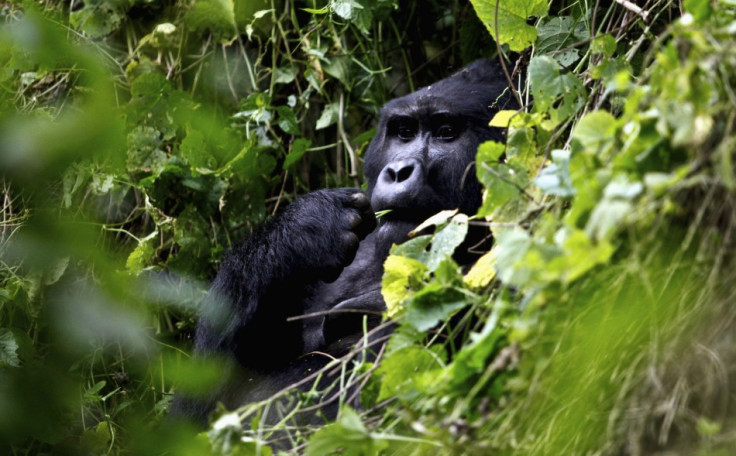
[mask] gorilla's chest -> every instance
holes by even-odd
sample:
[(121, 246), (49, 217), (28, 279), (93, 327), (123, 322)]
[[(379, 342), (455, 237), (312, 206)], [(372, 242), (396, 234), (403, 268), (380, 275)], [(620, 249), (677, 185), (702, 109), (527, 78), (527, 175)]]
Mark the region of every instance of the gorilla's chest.
[(377, 257), (373, 236), (369, 235), (361, 244), (353, 262), (345, 268), (337, 280), (331, 283), (318, 283), (305, 304), (304, 317), (304, 353), (331, 347), (330, 354), (338, 356), (342, 353), (331, 353), (348, 349), (353, 341), (363, 334), (365, 328), (370, 329), (380, 322), (385, 306), (381, 293), (382, 259)]

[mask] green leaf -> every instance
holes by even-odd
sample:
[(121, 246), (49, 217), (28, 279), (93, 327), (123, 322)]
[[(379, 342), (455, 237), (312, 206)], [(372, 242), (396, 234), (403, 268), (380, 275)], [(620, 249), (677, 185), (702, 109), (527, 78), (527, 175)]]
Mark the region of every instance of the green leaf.
[(19, 367), (21, 363), (17, 352), (19, 347), (11, 330), (3, 327), (0, 331), (0, 366), (7, 365), (15, 367)]
[(491, 218), (507, 204), (519, 199), (521, 194), (520, 189), (524, 188), (527, 182), (526, 171), (513, 167), (508, 164), (493, 163), (479, 161), (476, 166), (476, 170), (479, 181), (483, 184), (485, 188), (483, 192), (483, 203), (477, 215), (484, 217)]
[[(498, 39), (500, 44), (508, 44), (511, 51), (520, 52), (533, 44), (537, 37), (537, 30), (532, 26), (527, 24), (527, 19), (531, 17), (542, 17), (547, 15), (548, 9), (548, 4), (546, 0), (498, 0), (498, 7), (496, 0), (470, 0), (479, 18), (488, 29), (493, 39)], [(495, 16), (498, 10), (498, 17)]]
[(294, 81), (296, 77), (297, 73), (295, 69), (291, 67), (280, 67), (274, 69), (274, 83), (279, 84), (288, 84)]
[(96, 427), (86, 429), (81, 435), (80, 444), (83, 449), (90, 454), (100, 454), (105, 453), (109, 446), (112, 434), (107, 421), (100, 421)]
[(354, 0), (332, 0), (330, 6), (333, 12), (339, 16), (347, 20), (351, 20), (353, 18), (356, 9), (361, 9), (364, 7), (362, 5)]
[(417, 387), (418, 377), (425, 372), (443, 367), (444, 361), (437, 353), (422, 346), (410, 345), (393, 352), (382, 361), (376, 373), (382, 376), (380, 391), (377, 401), (381, 401), (390, 397), (397, 396), (405, 400), (410, 400), (417, 395)]
[[(519, 112), (515, 110), (499, 110), (494, 116), (488, 125), (492, 127), (503, 128), (508, 128), (511, 124), (513, 120)], [(482, 143), (479, 148), (479, 154), (481, 149), (486, 143)], [(496, 143), (493, 141), (489, 141), (487, 142)]]
[(495, 264), (496, 266), (496, 256), (495, 249), (493, 249), (479, 258), (469, 271), (464, 276), (463, 281), (469, 288), (478, 289), (484, 288), (489, 285), (496, 275)]
[(334, 454), (359, 455), (368, 455), (377, 454), (385, 446), (385, 442), (373, 439), (357, 413), (348, 407), (343, 407), (340, 411), (340, 416), (336, 422), (323, 427), (310, 438), (306, 448), (305, 456), (324, 456)]
[(604, 241), (593, 243), (590, 237), (584, 231), (575, 229), (567, 235), (562, 244), (564, 251), (564, 256), (554, 259), (550, 264), (550, 270), (558, 275), (563, 282), (569, 283), (577, 279), (599, 264), (606, 264), (609, 260), (614, 250), (613, 246), (608, 242)]
[[(466, 297), (449, 284), (441, 284), (439, 278), (435, 281), (431, 282), (420, 290), (409, 300), (405, 301), (406, 312), (402, 324), (407, 325), (421, 333), (429, 330), (438, 325), (441, 321), (445, 321), (454, 313), (466, 305)], [(451, 260), (442, 263), (443, 267), (439, 269), (446, 274), (445, 280), (455, 278), (459, 285), (459, 267)]]
[(568, 16), (558, 16), (542, 20), (540, 24), (537, 26), (538, 38), (535, 44), (535, 54), (540, 55), (548, 54), (563, 66), (568, 67), (575, 63), (580, 57), (580, 51), (574, 45), (581, 42), (585, 42), (589, 37), (584, 21)]
[(397, 315), (402, 309), (402, 302), (417, 292), (422, 286), (422, 279), (424, 275), (428, 270), (427, 266), (417, 260), (391, 254), (386, 260), (384, 264), (384, 272), (382, 280), (382, 294), (387, 307), (387, 315), (392, 316)]
[(613, 145), (616, 123), (616, 119), (608, 112), (599, 110), (589, 113), (580, 120), (573, 131), (571, 137), (582, 145), (586, 153), (599, 154), (604, 157), (608, 155)]
[(98, 38), (109, 34), (118, 28), (121, 24), (127, 10), (125, 2), (103, 0), (97, 1), (84, 2), (81, 9), (71, 12), (69, 18), (70, 23), (73, 27), (81, 30), (93, 38)]
[(536, 56), (531, 61), (529, 67), (529, 79), (534, 100), (534, 111), (549, 115), (549, 121), (542, 125), (547, 129), (551, 129), (568, 119), (582, 104), (584, 97), (584, 89), (581, 82), (571, 73), (562, 73), (562, 68), (554, 59), (548, 56)]
[(161, 171), (167, 160), (167, 154), (162, 150), (163, 146), (163, 142), (159, 131), (151, 127), (145, 127), (139, 126), (129, 133), (127, 139), (128, 147), (127, 166), (130, 171), (139, 171), (149, 173), (156, 173)]
[(297, 138), (292, 144), (290, 150), (285, 159), (282, 167), (285, 171), (298, 162), (311, 146), (312, 142), (308, 139), (302, 138)]
[(126, 262), (126, 269), (130, 272), (135, 275), (139, 274), (150, 264), (151, 260), (155, 255), (155, 241), (159, 235), (157, 229), (141, 240), (134, 250), (129, 255)]
[(280, 106), (276, 108), (278, 115), (278, 125), (284, 132), (296, 136), (301, 134), (296, 115), (293, 110), (285, 106)]
[(591, 52), (595, 54), (602, 54), (606, 57), (610, 58), (615, 52), (617, 47), (617, 43), (615, 39), (612, 35), (609, 34), (597, 35), (591, 44)]
[(450, 222), (435, 233), (431, 242), (430, 250), (423, 262), (428, 267), (430, 271), (435, 271), (443, 260), (451, 257), (455, 250), (464, 240), (468, 230), (468, 217), (464, 214), (456, 214), (450, 221)]
[(210, 31), (218, 41), (226, 40), (232, 37), (236, 32), (236, 26), (233, 0), (196, 0), (186, 15), (185, 19), (188, 25), (194, 30), (200, 32)]
[[(480, 144), (477, 154), (476, 159), (477, 162), (488, 163), (498, 162), (505, 151), (506, 145), (495, 141), (487, 141)], [(494, 120), (496, 119), (494, 116)]]
[(320, 117), (317, 121), (315, 127), (318, 130), (326, 128), (331, 125), (335, 124), (337, 122), (339, 113), (339, 103), (334, 102), (325, 106)]
[(302, 8), (302, 10), (311, 14), (319, 15), (323, 15), (328, 13), (329, 11), (328, 5), (320, 9), (308, 8)]
[(351, 65), (352, 62), (350, 56), (337, 56), (330, 58), (329, 63), (323, 65), (323, 69), (326, 73), (340, 81), (345, 88), (349, 89), (353, 86), (354, 78), (352, 74)]
[(542, 170), (534, 182), (541, 190), (550, 195), (565, 197), (570, 197), (575, 195), (576, 191), (573, 186), (569, 168), (571, 151), (567, 149), (563, 150), (558, 149), (551, 152), (552, 162)]
[(712, 11), (711, 0), (684, 0), (683, 5), (685, 10), (692, 15), (696, 22), (703, 22), (711, 16), (713, 9)]
[(212, 154), (208, 152), (208, 146), (203, 133), (197, 130), (191, 130), (182, 141), (180, 147), (181, 156), (188, 161), (190, 165), (196, 168), (211, 169), (216, 168), (216, 161)]

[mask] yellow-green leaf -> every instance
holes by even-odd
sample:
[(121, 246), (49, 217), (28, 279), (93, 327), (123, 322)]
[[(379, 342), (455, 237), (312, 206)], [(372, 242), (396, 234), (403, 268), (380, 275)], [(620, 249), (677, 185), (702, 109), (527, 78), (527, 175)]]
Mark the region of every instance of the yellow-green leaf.
[(394, 316), (400, 313), (403, 308), (402, 304), (404, 300), (410, 297), (421, 288), (421, 280), (424, 274), (428, 269), (424, 264), (416, 260), (400, 256), (390, 255), (386, 260), (384, 264), (384, 272), (382, 280), (382, 294), (386, 303), (388, 316)]

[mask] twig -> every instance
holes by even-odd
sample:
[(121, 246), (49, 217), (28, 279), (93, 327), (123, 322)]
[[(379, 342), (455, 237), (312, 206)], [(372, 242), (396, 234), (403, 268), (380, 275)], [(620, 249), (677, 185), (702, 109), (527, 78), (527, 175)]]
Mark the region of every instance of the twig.
[(276, 214), (278, 210), (281, 201), (283, 197), (285, 186), (288, 176), (288, 170), (284, 171), (284, 176), (282, 180), (282, 185), (278, 196), (273, 210), (272, 212), (272, 216)]
[(344, 92), (340, 91), (339, 101), (338, 124), (338, 131), (348, 155), (350, 163), (350, 169), (348, 176), (354, 179), (357, 177), (357, 162), (355, 150), (353, 149), (347, 136), (344, 127), (343, 119), (344, 115)]
[(627, 0), (614, 0), (619, 4), (628, 10), (638, 15), (647, 23), (649, 16), (649, 12), (643, 9), (637, 5)]

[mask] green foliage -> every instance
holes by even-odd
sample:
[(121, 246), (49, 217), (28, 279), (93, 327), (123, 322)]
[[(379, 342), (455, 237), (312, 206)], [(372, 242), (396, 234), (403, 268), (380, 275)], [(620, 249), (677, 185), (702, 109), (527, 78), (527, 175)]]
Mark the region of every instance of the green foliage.
[[(0, 225), (0, 452), (62, 454), (273, 454), (272, 444), (284, 441), (310, 454), (620, 454), (642, 448), (719, 454), (733, 444), (733, 417), (714, 406), (734, 395), (724, 384), (703, 384), (703, 359), (725, 357), (718, 366), (729, 365), (733, 248), (736, 128), (734, 10), (732, 2), (689, 0), (680, 5), (584, 2), (440, 1), (398, 3), (390, 0), (148, 2), (99, 0), (80, 3), (7, 4), (0, 14), (0, 164), (3, 198)], [(162, 421), (175, 390), (205, 392), (228, 367), (216, 359), (192, 361), (188, 354), (195, 313), (222, 254), (264, 218), (300, 194), (324, 186), (360, 185), (361, 155), (373, 135), (370, 125), (384, 101), (437, 79), (447, 67), (488, 48), (472, 32), (486, 27), (503, 60), (525, 109), (499, 112), (489, 123), (506, 131), (506, 143), (482, 143), (476, 158), (476, 175), (485, 188), (478, 214), (440, 213), (426, 221), (409, 242), (393, 247), (384, 267), (382, 290), (395, 331), (384, 350), (364, 345), (303, 380), (306, 390), (287, 391), (237, 411), (217, 410), (206, 433)], [(466, 271), (451, 256), (470, 229), (489, 228), (494, 244)], [(293, 418), (326, 402), (341, 405), (337, 422), (307, 427)], [(318, 381), (327, 372), (341, 372), (335, 384), (326, 387)], [(377, 349), (375, 363), (362, 353)], [(281, 421), (267, 426), (266, 414)]]
[(480, 19), (487, 27), (491, 35), (501, 44), (508, 45), (510, 50), (520, 52), (532, 45), (537, 38), (538, 29), (533, 26), (527, 24), (527, 18), (532, 17), (544, 17), (548, 11), (548, 3), (542, 0), (506, 1), (493, 1), (473, 0), (472, 3)]

